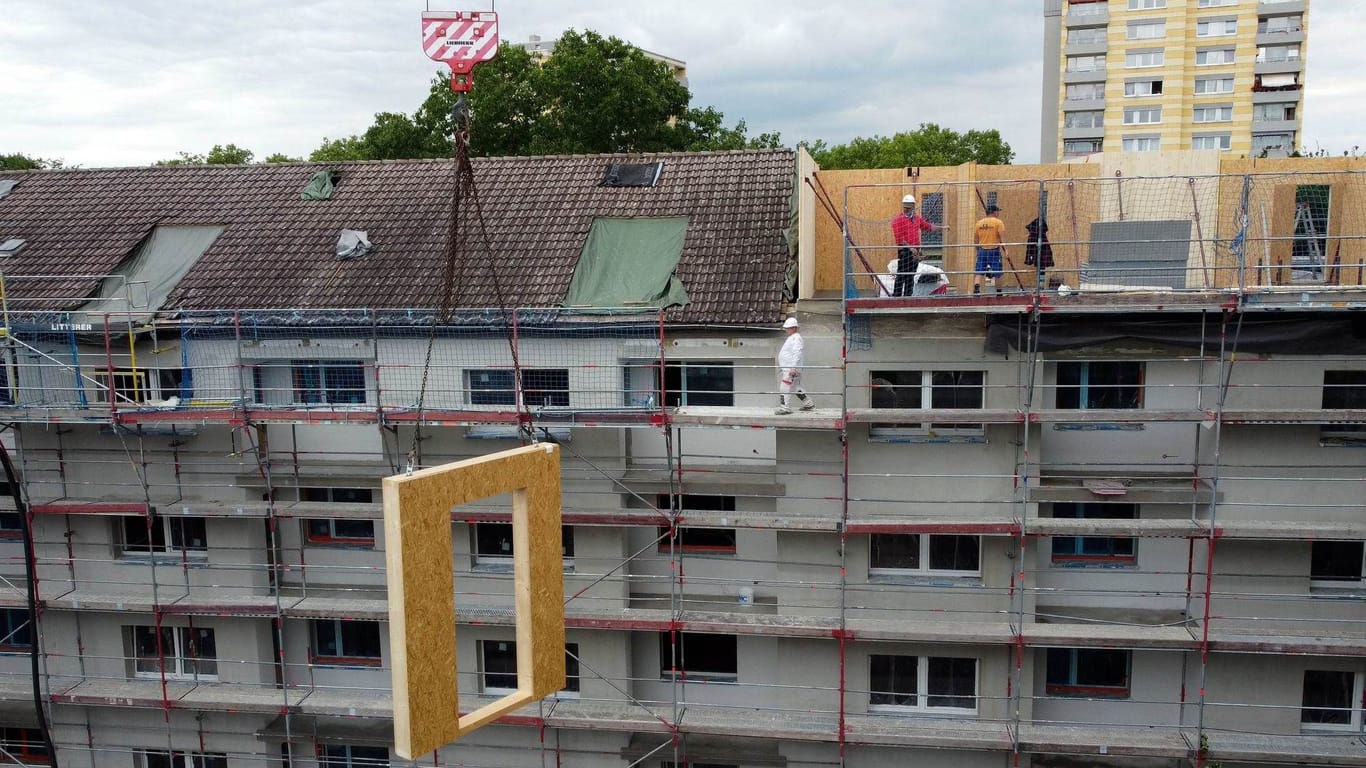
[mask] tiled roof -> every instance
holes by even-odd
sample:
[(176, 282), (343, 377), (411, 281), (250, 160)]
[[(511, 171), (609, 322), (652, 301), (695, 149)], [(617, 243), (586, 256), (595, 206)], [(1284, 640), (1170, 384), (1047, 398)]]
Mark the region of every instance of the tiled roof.
[[(156, 225), (224, 225), (225, 230), (169, 297), (167, 306), (187, 309), (420, 308), (437, 306), (451, 195), (452, 169), (449, 159), (325, 164), (160, 167), (3, 173), (21, 182), (0, 204), (0, 238), (22, 237), (27, 247), (0, 263), (5, 276), (57, 275), (57, 280), (11, 280), (11, 297), (44, 301), (48, 309), (73, 309), (98, 290), (97, 276), (111, 273)], [(510, 306), (555, 306), (563, 299), (594, 217), (689, 216), (688, 234), (677, 271), (693, 302), (672, 318), (683, 323), (769, 323), (780, 319), (787, 246), (785, 241), (795, 173), (794, 153), (782, 150), (707, 153), (487, 158), (473, 161), (484, 227), (480, 227), (472, 205), (462, 206), (460, 259), (453, 307), (497, 307), (493, 268)], [(649, 162), (664, 160), (663, 176), (654, 188), (599, 186), (608, 162)], [(336, 261), (333, 246), (342, 227), (367, 231), (376, 251), (356, 260)], [(302, 201), (298, 195), (314, 172), (329, 166), (340, 172), (335, 194), (327, 201)]]

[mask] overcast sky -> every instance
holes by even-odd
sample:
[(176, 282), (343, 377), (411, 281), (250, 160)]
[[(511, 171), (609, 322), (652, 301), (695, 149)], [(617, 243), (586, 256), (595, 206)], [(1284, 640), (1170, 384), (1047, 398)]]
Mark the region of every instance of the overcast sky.
[[(228, 143), (250, 148), (259, 159), (277, 151), (303, 158), (325, 138), (362, 133), (377, 111), (412, 112), (422, 102), (436, 66), (421, 53), (419, 26), (424, 0), (80, 0), (0, 0), (0, 153), (19, 152), (88, 167), (143, 164)], [(496, 4), (504, 40), (523, 41), (534, 33), (551, 40), (565, 28), (590, 29), (687, 62), (694, 105), (714, 105), (731, 123), (744, 117), (752, 134), (777, 130), (789, 145), (803, 139), (842, 143), (856, 136), (887, 135), (931, 121), (958, 130), (998, 128), (1017, 153), (1017, 163), (1038, 161), (1043, 0), (884, 1), (664, 0), (507, 0)], [(1366, 143), (1366, 43), (1366, 4), (1359, 0), (1313, 0), (1310, 22), (1304, 144), (1337, 152)], [(490, 0), (479, 0), (465, 8), (488, 9)], [(434, 9), (452, 9), (446, 0), (435, 0)]]

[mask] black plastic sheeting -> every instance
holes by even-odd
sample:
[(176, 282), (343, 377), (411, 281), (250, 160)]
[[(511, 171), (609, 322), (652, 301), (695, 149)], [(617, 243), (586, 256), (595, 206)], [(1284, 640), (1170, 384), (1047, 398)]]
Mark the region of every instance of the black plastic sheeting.
[[(1130, 341), (1154, 343), (1197, 349), (1203, 344), (1207, 352), (1218, 352), (1221, 318), (1219, 313), (1185, 314), (1138, 318), (1099, 317), (1092, 315), (1045, 315), (1039, 319), (1037, 349), (1044, 352), (1077, 349), (1115, 342)], [(1241, 352), (1314, 355), (1333, 354), (1366, 354), (1366, 313), (1341, 313), (1329, 315), (1314, 313), (1279, 313), (1272, 315), (1245, 314), (1228, 319), (1226, 346)], [(986, 347), (989, 352), (1006, 355), (1012, 350), (1029, 349), (1030, 324), (1026, 318), (994, 316), (988, 322)]]

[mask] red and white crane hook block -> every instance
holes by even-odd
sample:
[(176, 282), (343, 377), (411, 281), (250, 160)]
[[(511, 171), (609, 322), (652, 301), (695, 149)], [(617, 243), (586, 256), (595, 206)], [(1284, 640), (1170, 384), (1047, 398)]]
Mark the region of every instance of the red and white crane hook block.
[(499, 43), (497, 13), (493, 11), (449, 11), (445, 12), (425, 12), (422, 16), (423, 50), (430, 59), (448, 64), (452, 71), (451, 90), (458, 92), (468, 92), (472, 86), (473, 70), (476, 65), (493, 59), (497, 53)]

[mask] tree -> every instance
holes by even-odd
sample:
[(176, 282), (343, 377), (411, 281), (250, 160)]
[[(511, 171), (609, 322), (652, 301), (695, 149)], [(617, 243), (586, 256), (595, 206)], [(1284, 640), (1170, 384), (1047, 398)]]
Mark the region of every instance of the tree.
[(157, 166), (171, 166), (194, 165), (241, 165), (250, 163), (254, 155), (252, 151), (231, 143), (224, 145), (214, 145), (207, 154), (195, 154), (183, 151), (178, 152), (176, 158), (158, 161), (153, 164)]
[(273, 153), (266, 157), (262, 162), (266, 164), (291, 163), (303, 162), (301, 158), (292, 157), (283, 153)]
[(338, 162), (368, 159), (363, 142), (359, 136), (353, 136), (335, 139), (324, 138), (322, 144), (309, 155), (309, 161), (314, 162)]
[(971, 130), (963, 134), (931, 123), (922, 123), (916, 131), (897, 133), (890, 137), (876, 136), (869, 138), (858, 137), (845, 144), (831, 147), (820, 141), (804, 145), (820, 165), (824, 169), (875, 168), (889, 168), (919, 166), (951, 166), (971, 161), (991, 165), (1006, 165), (1014, 158), (1014, 152), (996, 130)]

